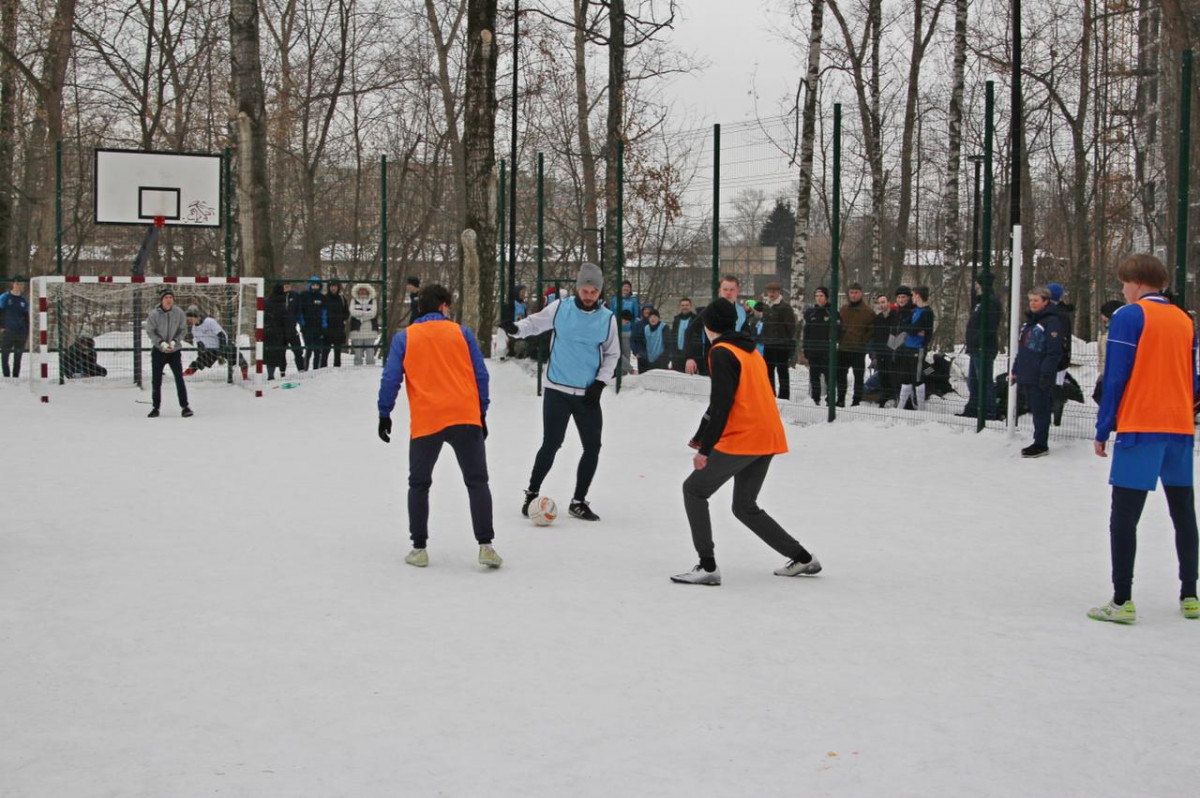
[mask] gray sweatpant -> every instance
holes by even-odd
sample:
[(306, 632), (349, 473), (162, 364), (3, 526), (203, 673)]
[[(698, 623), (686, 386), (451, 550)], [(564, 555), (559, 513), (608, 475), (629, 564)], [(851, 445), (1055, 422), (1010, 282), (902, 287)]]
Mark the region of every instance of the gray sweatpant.
[(734, 482), (732, 507), (735, 517), (778, 553), (790, 559), (800, 559), (807, 553), (803, 546), (783, 529), (776, 521), (757, 505), (757, 499), (774, 455), (731, 455), (713, 450), (705, 468), (693, 471), (683, 484), (684, 503), (696, 550), (700, 557), (714, 557), (714, 546), (708, 499), (731, 478)]

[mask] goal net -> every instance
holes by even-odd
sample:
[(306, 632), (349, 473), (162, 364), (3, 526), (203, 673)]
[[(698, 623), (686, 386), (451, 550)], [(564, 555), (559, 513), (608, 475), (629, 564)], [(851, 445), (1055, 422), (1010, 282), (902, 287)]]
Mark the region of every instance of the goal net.
[[(192, 372), (186, 376), (188, 383), (228, 384), (250, 389), (261, 397), (263, 280), (259, 278), (87, 277), (35, 277), (31, 282), (33, 324), (31, 385), (46, 402), (52, 389), (61, 386), (128, 386), (149, 389), (151, 382), (151, 344), (144, 328), (149, 313), (160, 305), (163, 289), (169, 286), (174, 295), (174, 304), (184, 313), (192, 312), (196, 323), (204, 323), (204, 330), (193, 337), (191, 323), (183, 351), (183, 366)], [(221, 333), (213, 344), (215, 327), (205, 319), (215, 322)], [(170, 386), (170, 373), (164, 375), (164, 386)]]

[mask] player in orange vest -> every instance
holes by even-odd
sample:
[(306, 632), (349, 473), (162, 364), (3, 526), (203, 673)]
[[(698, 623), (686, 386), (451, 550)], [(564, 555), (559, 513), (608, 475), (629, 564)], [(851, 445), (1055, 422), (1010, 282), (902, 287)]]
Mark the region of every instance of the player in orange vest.
[(448, 289), (433, 283), (420, 289), (417, 301), (418, 317), (394, 336), (378, 394), (379, 436), (385, 443), (390, 442), (391, 420), (400, 385), (406, 379), (410, 418), (408, 516), (413, 548), (404, 561), (419, 568), (429, 565), (427, 552), (429, 497), (433, 470), (443, 445), (448, 443), (455, 452), (468, 492), (474, 534), (479, 544), (479, 563), (497, 569), (503, 561), (493, 548), (493, 517), (485, 450), (489, 376), (478, 344), (472, 332), (447, 318), (452, 298)]
[(684, 503), (694, 542), (700, 561), (691, 571), (670, 577), (675, 583), (719, 585), (722, 577), (716, 564), (708, 499), (724, 484), (733, 478), (733, 514), (778, 553), (790, 559), (788, 563), (773, 572), (781, 576), (814, 575), (822, 570), (819, 561), (756, 504), (773, 457), (787, 451), (786, 438), (765, 363), (750, 333), (737, 331), (738, 314), (733, 304), (725, 298), (716, 298), (701, 315), (705, 333), (711, 345), (708, 358), (711, 382), (710, 405), (690, 445), (698, 450), (693, 459), (694, 472), (683, 483)]
[(1127, 624), (1136, 622), (1136, 608), (1131, 598), (1137, 526), (1148, 493), (1162, 482), (1174, 528), (1179, 568), (1181, 613), (1188, 619), (1200, 618), (1200, 602), (1197, 598), (1198, 537), (1193, 484), (1194, 403), (1197, 390), (1196, 371), (1196, 334), (1192, 318), (1160, 293), (1169, 283), (1169, 272), (1159, 259), (1146, 253), (1127, 257), (1116, 270), (1127, 304), (1112, 314), (1106, 350), (1102, 400), (1096, 419), (1095, 454), (1106, 458), (1109, 433), (1116, 432), (1109, 483), (1113, 486), (1110, 521), (1113, 600), (1087, 612), (1092, 619)]

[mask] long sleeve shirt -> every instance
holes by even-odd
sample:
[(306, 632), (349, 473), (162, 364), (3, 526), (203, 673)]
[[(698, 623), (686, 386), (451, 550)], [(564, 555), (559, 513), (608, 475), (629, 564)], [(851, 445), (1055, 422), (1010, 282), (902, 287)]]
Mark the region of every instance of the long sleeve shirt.
[[(380, 417), (390, 417), (395, 406), (399, 390), (404, 380), (404, 360), (407, 348), (407, 328), (401, 330), (393, 337), (387, 362), (382, 375), (378, 399), (378, 412)], [(471, 330), (460, 325), (461, 330), (469, 351), (482, 414), (486, 415), (489, 407), (489, 376), (478, 342)], [(417, 318), (412, 324), (448, 320), (441, 313), (433, 312)]]

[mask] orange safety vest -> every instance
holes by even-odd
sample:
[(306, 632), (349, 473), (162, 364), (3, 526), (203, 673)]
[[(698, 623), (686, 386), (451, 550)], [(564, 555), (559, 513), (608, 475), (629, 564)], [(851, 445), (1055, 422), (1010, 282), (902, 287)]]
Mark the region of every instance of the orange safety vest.
[(728, 350), (738, 359), (741, 369), (733, 404), (724, 430), (714, 449), (730, 455), (769, 455), (786, 453), (788, 448), (782, 423), (763, 357), (755, 350), (746, 352), (726, 342), (715, 344), (709, 354), (710, 370), (712, 352), (719, 348)]
[(1192, 341), (1194, 336), (1193, 322), (1187, 314), (1175, 306), (1143, 298), (1137, 302), (1144, 314), (1144, 325), (1137, 347), (1132, 371), (1117, 412), (1117, 432), (1132, 432), (1194, 434)]
[(412, 439), (434, 434), (450, 426), (467, 425), (481, 426), (481, 406), (469, 347), (459, 324), (448, 320), (435, 320), (412, 325), (405, 330), (407, 338), (403, 364), (410, 415), (410, 432)]

